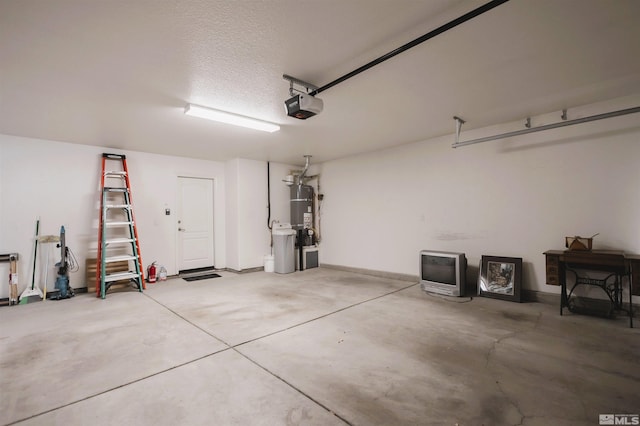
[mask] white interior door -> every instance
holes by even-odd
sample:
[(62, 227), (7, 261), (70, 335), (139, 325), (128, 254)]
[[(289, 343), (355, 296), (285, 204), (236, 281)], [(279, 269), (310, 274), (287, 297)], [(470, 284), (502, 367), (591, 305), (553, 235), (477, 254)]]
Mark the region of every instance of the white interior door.
[(213, 205), (213, 179), (178, 177), (178, 184), (177, 243), (178, 271), (199, 268), (214, 267)]

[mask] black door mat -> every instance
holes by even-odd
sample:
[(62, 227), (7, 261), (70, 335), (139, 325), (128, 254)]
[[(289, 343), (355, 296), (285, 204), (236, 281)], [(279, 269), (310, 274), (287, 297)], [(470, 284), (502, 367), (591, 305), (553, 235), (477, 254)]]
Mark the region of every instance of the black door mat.
[(207, 267), (195, 268), (183, 270), (178, 270), (178, 274), (182, 275), (187, 274), (191, 274), (205, 272), (209, 272), (213, 273), (215, 271), (215, 267), (213, 266), (209, 266)]
[(184, 280), (189, 282), (192, 281), (202, 280), (207, 279), (221, 277), (219, 274), (214, 273), (212, 274), (208, 274), (195, 276), (187, 277), (183, 277)]

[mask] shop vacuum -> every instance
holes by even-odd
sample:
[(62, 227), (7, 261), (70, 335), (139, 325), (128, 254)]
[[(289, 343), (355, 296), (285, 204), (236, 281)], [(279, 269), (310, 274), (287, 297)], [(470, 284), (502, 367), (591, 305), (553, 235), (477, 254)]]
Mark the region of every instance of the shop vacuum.
[(67, 299), (74, 296), (74, 292), (69, 283), (69, 268), (70, 264), (69, 259), (69, 249), (66, 245), (65, 240), (65, 230), (64, 226), (61, 226), (60, 235), (60, 242), (58, 246), (61, 250), (61, 258), (60, 262), (55, 264), (58, 269), (55, 285), (55, 289), (57, 290), (57, 294), (50, 299), (56, 300)]

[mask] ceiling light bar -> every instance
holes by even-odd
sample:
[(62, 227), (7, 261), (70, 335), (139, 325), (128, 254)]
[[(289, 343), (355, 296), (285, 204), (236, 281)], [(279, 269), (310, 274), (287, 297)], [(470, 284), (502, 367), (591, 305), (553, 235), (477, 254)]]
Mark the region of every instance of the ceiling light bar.
[(184, 111), (185, 115), (202, 118), (224, 123), (267, 132), (274, 132), (280, 130), (280, 126), (276, 124), (236, 114), (214, 109), (191, 104), (187, 104)]

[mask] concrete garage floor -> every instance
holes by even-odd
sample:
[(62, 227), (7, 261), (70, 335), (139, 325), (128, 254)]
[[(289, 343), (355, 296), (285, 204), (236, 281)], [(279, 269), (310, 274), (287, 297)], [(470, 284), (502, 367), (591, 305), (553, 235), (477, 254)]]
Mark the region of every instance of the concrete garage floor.
[(0, 309), (0, 423), (27, 425), (371, 425), (599, 425), (599, 414), (640, 413), (640, 329), (628, 329), (628, 318), (613, 320), (577, 315), (559, 316), (557, 306), (534, 303), (520, 304), (485, 298), (450, 298), (425, 294), (418, 284), (323, 268), (285, 275), (263, 273), (237, 274), (223, 273), (221, 278), (189, 282), (177, 278), (152, 285), (144, 292), (110, 292), (105, 301), (86, 294), (69, 300), (42, 302)]

